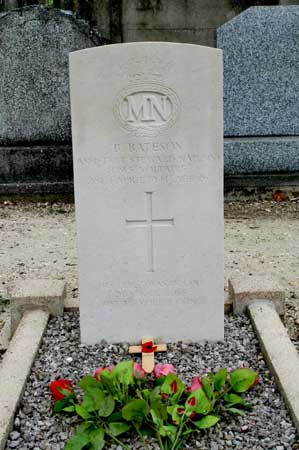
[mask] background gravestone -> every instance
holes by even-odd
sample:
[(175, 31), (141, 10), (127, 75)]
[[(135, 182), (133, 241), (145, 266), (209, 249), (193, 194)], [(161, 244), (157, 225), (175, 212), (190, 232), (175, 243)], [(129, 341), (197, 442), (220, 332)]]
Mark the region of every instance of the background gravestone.
[(72, 181), (71, 128), (68, 71), (68, 54), (72, 51), (101, 44), (101, 38), (82, 22), (78, 21), (71, 15), (58, 10), (50, 10), (40, 7), (29, 7), (24, 9), (0, 15), (0, 161), (0, 184), (7, 183)]
[(272, 7), (256, 7), (250, 8), (218, 29), (217, 34), (217, 46), (224, 51), (224, 121), (225, 147), (225, 175), (250, 174), (275, 174), (299, 171), (299, 79), (298, 75), (299, 69), (299, 6), (274, 6)]

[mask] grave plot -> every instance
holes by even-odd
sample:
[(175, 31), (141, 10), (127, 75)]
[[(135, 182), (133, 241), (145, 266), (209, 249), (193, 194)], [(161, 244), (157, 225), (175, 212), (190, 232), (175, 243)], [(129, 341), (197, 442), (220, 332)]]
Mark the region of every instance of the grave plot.
[[(188, 448), (220, 449), (231, 448), (294, 450), (298, 444), (296, 433), (259, 350), (248, 320), (243, 317), (227, 317), (224, 336), (223, 273), (223, 196), (221, 51), (190, 45), (140, 43), (85, 50), (71, 55), (71, 84), (76, 204), (79, 258), (80, 316), (80, 340), (77, 314), (65, 314), (63, 318), (52, 319), (21, 399), (25, 378), (16, 373), (2, 385), (4, 410), (9, 408), (8, 390), (16, 379), (20, 382), (20, 391), (14, 393), (14, 406), (22, 401), (6, 448), (62, 449), (75, 425), (74, 419), (66, 420), (53, 414), (48, 386), (51, 380), (69, 377), (75, 384), (83, 374), (93, 373), (96, 368), (130, 358), (128, 344), (141, 344), (143, 362), (149, 372), (155, 361), (173, 364), (186, 383), (190, 383), (192, 377), (223, 368), (249, 367), (259, 371), (261, 381), (246, 397), (256, 407), (248, 416), (232, 420), (225, 415), (224, 422), (209, 431), (203, 431), (193, 440), (189, 437)], [(24, 363), (28, 374), (48, 319), (50, 299), (61, 300), (52, 314), (62, 313), (65, 291), (61, 284), (58, 295), (49, 296), (49, 283), (44, 296), (49, 305), (41, 302), (41, 280), (34, 296), (24, 286), (18, 295), (13, 296), (14, 320), (19, 320), (22, 312), (15, 301), (18, 296), (20, 306), (31, 303), (31, 311), (26, 311), (11, 343), (17, 345), (17, 336), (22, 338), (19, 347), (25, 355), (25, 330), (31, 329), (35, 347)], [(298, 366), (298, 356), (291, 345), (288, 352), (293, 354), (295, 363), (282, 372), (278, 361), (273, 366), (281, 381)], [(271, 310), (277, 330), (289, 341), (275, 310)], [(253, 318), (259, 308), (269, 312), (269, 303), (249, 307)], [(147, 357), (145, 349), (165, 350), (167, 342), (167, 352)], [(287, 404), (298, 426), (295, 401)], [(127, 448), (143, 448), (128, 436)], [(291, 394), (296, 391), (295, 374), (289, 382)], [(6, 359), (13, 365), (13, 353), (8, 350)], [(289, 388), (287, 381), (282, 388), (285, 398)], [(6, 419), (7, 433), (12, 422)], [(30, 329), (30, 316), (36, 323)], [(264, 333), (265, 339), (269, 344), (269, 333)], [(141, 351), (138, 345), (131, 353)], [(258, 313), (255, 322), (262, 318)], [(150, 336), (155, 342), (145, 340)]]
[[(230, 315), (225, 317), (225, 342), (219, 343), (187, 344), (180, 342), (168, 345), (168, 352), (155, 354), (156, 363), (170, 363), (174, 365), (179, 376), (189, 385), (193, 376), (202, 375), (211, 370), (215, 371), (222, 367), (230, 369), (242, 366), (253, 368), (259, 372), (259, 383), (245, 396), (253, 405), (252, 411), (244, 417), (228, 416), (218, 425), (208, 431), (202, 431), (194, 438), (189, 438), (185, 448), (207, 450), (223, 450), (229, 448), (247, 450), (270, 449), (289, 450), (298, 448), (299, 443), (297, 434), (273, 379), (260, 351), (258, 343), (249, 321), (245, 316), (234, 316)], [(53, 404), (49, 388), (50, 381), (56, 378), (68, 378), (75, 384), (84, 374), (93, 374), (98, 367), (105, 367), (130, 358), (127, 344), (109, 344), (105, 343), (89, 346), (80, 343), (78, 313), (65, 313), (63, 317), (51, 319), (25, 389), (23, 399), (14, 421), (14, 426), (5, 448), (55, 450), (62, 449), (72, 432), (74, 421), (71, 417), (53, 414), (52, 409)], [(143, 449), (142, 444), (131, 440), (128, 435), (123, 441), (133, 449)], [(156, 448), (151, 440), (148, 448)], [(140, 362), (140, 358), (134, 356), (134, 361)], [(117, 446), (107, 447), (113, 449)]]

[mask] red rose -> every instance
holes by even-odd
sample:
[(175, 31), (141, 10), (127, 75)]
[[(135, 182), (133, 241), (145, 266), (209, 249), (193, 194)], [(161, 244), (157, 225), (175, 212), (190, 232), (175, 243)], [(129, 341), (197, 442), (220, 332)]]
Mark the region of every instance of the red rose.
[(62, 399), (66, 396), (61, 391), (61, 390), (68, 391), (69, 393), (73, 392), (73, 387), (71, 381), (67, 379), (59, 379), (61, 380), (56, 380), (51, 382), (49, 387), (52, 393), (54, 400), (57, 401)]

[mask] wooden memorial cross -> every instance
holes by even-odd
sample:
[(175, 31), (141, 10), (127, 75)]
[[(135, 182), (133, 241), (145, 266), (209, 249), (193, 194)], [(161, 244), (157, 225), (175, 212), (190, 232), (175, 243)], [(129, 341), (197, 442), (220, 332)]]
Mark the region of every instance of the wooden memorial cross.
[(142, 367), (146, 373), (151, 373), (153, 370), (155, 365), (154, 356), (155, 352), (164, 352), (168, 350), (166, 344), (160, 344), (154, 345), (152, 338), (142, 339), (142, 345), (136, 346), (129, 346), (129, 353), (131, 354), (142, 353)]

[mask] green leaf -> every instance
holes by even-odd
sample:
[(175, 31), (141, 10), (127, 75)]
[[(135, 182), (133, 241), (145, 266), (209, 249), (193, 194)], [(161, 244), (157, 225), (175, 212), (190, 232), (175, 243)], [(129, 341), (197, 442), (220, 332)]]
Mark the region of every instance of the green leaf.
[(90, 431), (91, 427), (92, 429), (92, 425), (89, 421), (89, 423), (85, 422), (83, 422), (79, 424), (76, 429), (76, 434), (80, 434)]
[(102, 403), (104, 400), (105, 396), (104, 392), (100, 389), (96, 388), (88, 388), (85, 392), (85, 394), (83, 398), (82, 407), (86, 409), (89, 412), (97, 411), (100, 407)]
[(108, 417), (113, 411), (115, 406), (115, 402), (112, 396), (111, 395), (107, 395), (102, 401), (98, 410), (98, 415), (101, 417)]
[(86, 375), (88, 376), (83, 377), (79, 383), (79, 387), (84, 391), (85, 391), (88, 389), (93, 388), (100, 389), (101, 387), (99, 382), (92, 376), (90, 375)]
[(63, 411), (68, 412), (75, 412), (75, 405), (70, 405), (64, 408), (63, 407)]
[(89, 442), (90, 441), (88, 432), (81, 432), (72, 436), (69, 440), (64, 448), (64, 450), (82, 450)]
[[(168, 414), (170, 414), (172, 418), (172, 422), (176, 425), (178, 425), (181, 423), (181, 419), (182, 415), (185, 411), (185, 410), (184, 406), (180, 405), (171, 405), (173, 406), (168, 406), (167, 409)], [(182, 410), (182, 413), (179, 413), (180, 410)]]
[(54, 408), (53, 408), (55, 413), (58, 413), (62, 411), (65, 407), (69, 406), (69, 398), (64, 398), (60, 400), (59, 400), (54, 403)]
[(133, 371), (133, 361), (122, 361), (115, 366), (112, 373), (119, 382), (127, 386), (132, 385), (134, 384)]
[(85, 420), (87, 420), (91, 417), (89, 413), (84, 407), (80, 405), (76, 405), (75, 408), (77, 414)]
[[(210, 401), (207, 397), (203, 389), (201, 388), (200, 388), (190, 394), (186, 401), (185, 405), (186, 411), (190, 413), (190, 412), (194, 411), (197, 413), (205, 415), (209, 413), (212, 409), (212, 405)], [(191, 400), (194, 399), (193, 401)]]
[(182, 382), (175, 374), (171, 373), (169, 373), (166, 377), (161, 387), (161, 393), (167, 394), (167, 395), (171, 396), (171, 400), (174, 404), (178, 401), (185, 390), (185, 386)]
[(102, 429), (98, 429), (93, 431), (90, 433), (90, 441), (92, 445), (91, 450), (101, 450), (103, 449), (105, 445), (104, 434), (105, 434), (103, 430)]
[(153, 409), (151, 409), (150, 412), (153, 422), (153, 423), (159, 427), (161, 427), (163, 425), (163, 421), (158, 413)]
[(231, 372), (230, 375), (230, 384), (233, 390), (238, 393), (246, 392), (254, 383), (257, 376), (256, 372), (250, 369), (244, 368), (240, 368), (242, 369), (237, 369)]
[(203, 388), (205, 393), (210, 400), (212, 400), (214, 398), (214, 394), (213, 387), (210, 382), (208, 377), (206, 376), (204, 377), (202, 377)]
[(150, 399), (151, 395), (153, 391), (151, 391), (148, 389), (143, 389), (141, 392), (142, 397), (146, 400)]
[(189, 428), (187, 428), (182, 434), (182, 436), (187, 436), (195, 431), (193, 430), (195, 429)]
[(148, 436), (146, 437), (152, 436), (156, 435), (155, 434), (154, 430), (151, 429), (146, 427), (142, 427), (139, 429), (139, 433), (143, 436)]
[(112, 413), (108, 418), (108, 422), (117, 422), (122, 421), (123, 417), (121, 411), (119, 411)]
[(207, 415), (198, 421), (194, 422), (195, 426), (200, 429), (206, 429), (214, 426), (220, 419), (219, 417), (212, 415)]
[(142, 399), (135, 399), (126, 404), (122, 409), (122, 415), (125, 420), (129, 421), (133, 421), (142, 422), (142, 421), (147, 414), (147, 407), (146, 402)]
[(176, 438), (177, 430), (177, 429), (175, 426), (171, 425), (167, 425), (159, 428), (158, 432), (161, 436), (170, 438), (171, 442), (174, 442)]
[(245, 403), (245, 401), (238, 395), (231, 393), (230, 394), (226, 394), (224, 397), (225, 403), (226, 401), (229, 405), (226, 406), (240, 405), (244, 405)]
[(113, 436), (115, 436), (115, 437), (126, 432), (130, 429), (130, 425), (128, 423), (120, 422), (112, 422), (114, 423), (109, 423), (109, 428)]
[(246, 413), (242, 410), (237, 408), (231, 407), (225, 407), (225, 410), (230, 413), (235, 414), (242, 416), (246, 416)]
[(165, 420), (167, 419), (167, 412), (166, 405), (162, 400), (161, 396), (160, 389), (155, 388), (151, 393), (149, 399), (150, 408), (153, 410), (160, 419)]
[(98, 375), (100, 382), (105, 390), (112, 394), (118, 394), (117, 398), (119, 395), (116, 388), (115, 378), (113, 374), (107, 369), (105, 369)]
[(158, 387), (162, 385), (163, 385), (164, 382), (166, 378), (167, 377), (163, 375), (161, 376), (155, 380), (155, 385)]
[(225, 384), (227, 375), (227, 369), (225, 368), (221, 368), (214, 376), (214, 389), (217, 391), (221, 391)]

